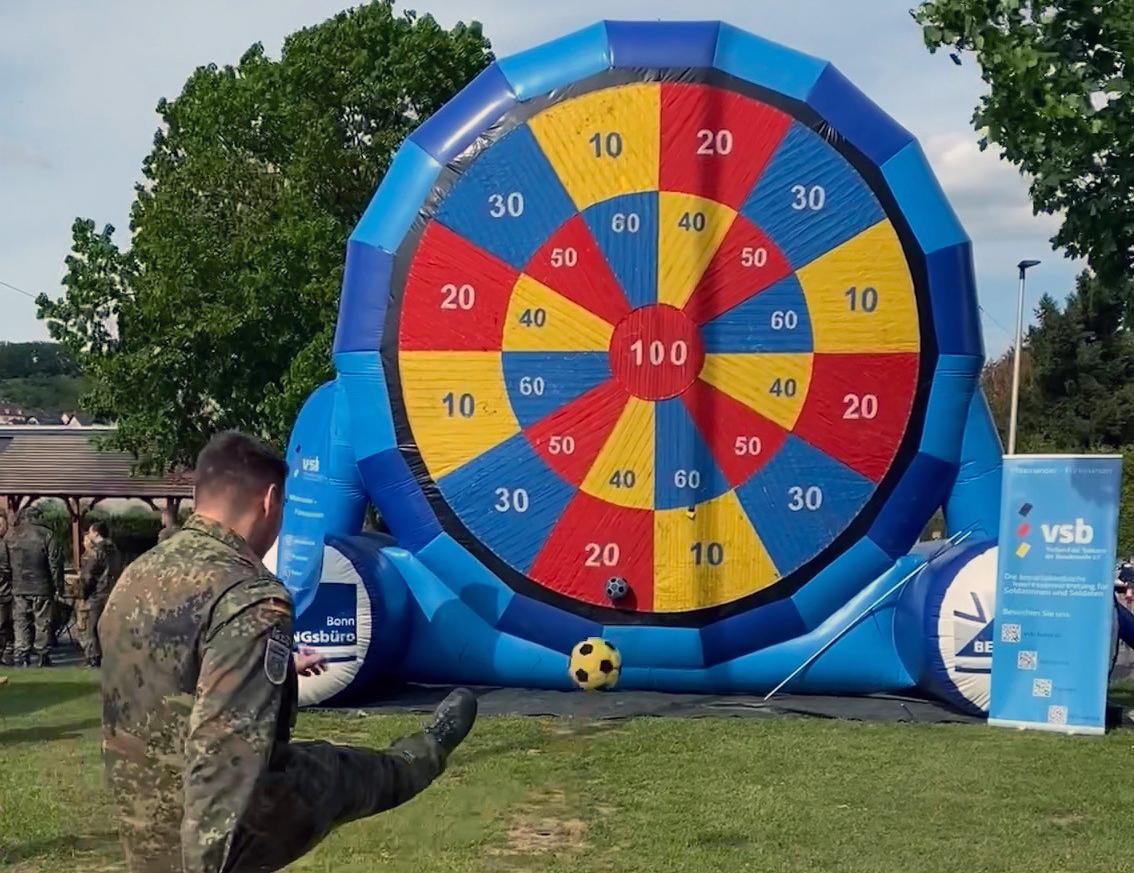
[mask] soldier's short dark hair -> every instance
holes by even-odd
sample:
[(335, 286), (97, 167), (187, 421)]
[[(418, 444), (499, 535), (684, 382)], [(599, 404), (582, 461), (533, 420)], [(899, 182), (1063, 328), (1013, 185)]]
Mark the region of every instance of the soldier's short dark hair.
[(246, 498), (254, 498), (264, 493), (270, 485), (276, 485), (282, 494), (288, 471), (287, 462), (268, 444), (256, 437), (237, 431), (225, 431), (214, 436), (198, 456), (194, 479), (196, 493), (200, 496), (214, 496), (226, 492)]
[(103, 520), (95, 520), (90, 526), (90, 530), (104, 538), (109, 538), (110, 534), (108, 525)]

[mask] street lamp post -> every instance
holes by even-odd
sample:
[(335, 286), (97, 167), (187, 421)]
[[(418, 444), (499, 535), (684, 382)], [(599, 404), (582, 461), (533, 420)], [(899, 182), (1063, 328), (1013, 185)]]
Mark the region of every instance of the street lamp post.
[(1021, 353), (1023, 328), (1023, 317), (1026, 275), (1027, 270), (1040, 264), (1040, 260), (1023, 260), (1018, 264), (1019, 278), (1019, 289), (1014, 351), (1013, 376), (1010, 413), (1008, 454), (1014, 454), (1016, 445)]

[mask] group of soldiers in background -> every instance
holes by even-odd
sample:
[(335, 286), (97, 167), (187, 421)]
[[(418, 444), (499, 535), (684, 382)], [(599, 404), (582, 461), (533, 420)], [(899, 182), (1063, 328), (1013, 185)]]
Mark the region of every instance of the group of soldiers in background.
[(108, 597), (122, 570), (122, 560), (104, 522), (96, 521), (90, 526), (84, 541), (85, 548), (79, 571), (71, 586), (65, 585), (62, 548), (38, 505), (32, 504), (17, 513), (13, 525), (5, 515), (0, 515), (0, 666), (51, 667), (50, 651), (57, 632), (68, 624), (73, 611), (87, 666), (98, 667), (102, 661), (97, 631), (98, 621)]

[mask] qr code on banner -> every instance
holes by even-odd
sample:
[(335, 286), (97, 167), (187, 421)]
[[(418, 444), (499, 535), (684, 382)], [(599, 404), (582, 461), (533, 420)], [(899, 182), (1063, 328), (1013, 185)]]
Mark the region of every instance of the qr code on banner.
[(1068, 707), (1053, 705), (1048, 707), (1047, 718), (1047, 722), (1050, 724), (1063, 725), (1067, 724), (1068, 712)]
[(1001, 642), (1008, 643), (1016, 643), (1020, 642), (1021, 636), (1021, 627), (1017, 624), (1004, 624), (1001, 629)]
[(1035, 670), (1037, 667), (1037, 653), (1033, 651), (1019, 651), (1017, 658), (1017, 665), (1019, 670)]
[(1042, 698), (1050, 698), (1052, 693), (1052, 681), (1049, 679), (1034, 679), (1032, 686), (1032, 696)]

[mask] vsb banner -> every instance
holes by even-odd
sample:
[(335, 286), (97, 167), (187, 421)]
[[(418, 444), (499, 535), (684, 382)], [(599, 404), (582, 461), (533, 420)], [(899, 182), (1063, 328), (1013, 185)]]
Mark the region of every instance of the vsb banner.
[(990, 724), (1078, 733), (1104, 732), (1106, 697), (1115, 613), (1113, 590), (1122, 466), (1121, 456), (1012, 456), (1005, 458), (999, 536), (995, 631), (991, 679)]

